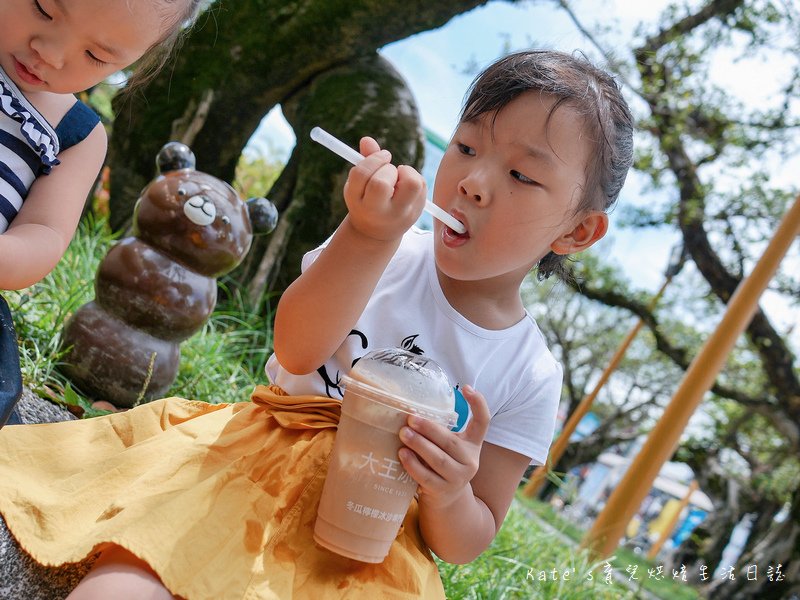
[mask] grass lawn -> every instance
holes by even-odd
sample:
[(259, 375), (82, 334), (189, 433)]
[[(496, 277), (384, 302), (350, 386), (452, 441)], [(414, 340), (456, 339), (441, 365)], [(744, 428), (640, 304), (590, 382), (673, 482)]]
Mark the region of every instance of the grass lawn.
[(614, 600), (639, 598), (635, 592), (620, 584), (603, 571), (604, 562), (592, 562), (585, 552), (577, 551), (573, 545), (562, 541), (542, 525), (538, 518), (532, 517), (526, 501), (515, 500), (501, 529), (489, 549), (474, 561), (466, 565), (438, 564), (448, 598), (456, 599), (497, 600), (503, 599)]
[[(636, 553), (625, 547), (619, 547), (609, 559), (607, 565), (604, 560), (602, 570), (612, 570), (629, 581), (629, 585), (636, 590), (643, 589), (664, 600), (696, 600), (701, 597), (694, 588), (675, 579), (671, 570), (667, 572), (658, 562), (648, 560), (645, 556)], [(526, 498), (520, 497), (519, 502), (528, 510), (552, 526), (577, 545), (583, 537), (585, 532), (570, 521), (560, 516), (550, 505)]]

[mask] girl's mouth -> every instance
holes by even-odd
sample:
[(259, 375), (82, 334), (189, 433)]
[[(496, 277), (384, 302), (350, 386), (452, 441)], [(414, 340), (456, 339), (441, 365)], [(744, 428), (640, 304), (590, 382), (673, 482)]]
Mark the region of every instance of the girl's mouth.
[(15, 58), (14, 57), (14, 62), (15, 70), (18, 76), (25, 82), (32, 85), (40, 85), (44, 81), (32, 72), (24, 65)]
[(443, 225), (442, 232), (442, 241), (446, 247), (456, 247), (464, 244), (471, 238), (468, 230), (461, 234), (458, 233), (446, 225)]

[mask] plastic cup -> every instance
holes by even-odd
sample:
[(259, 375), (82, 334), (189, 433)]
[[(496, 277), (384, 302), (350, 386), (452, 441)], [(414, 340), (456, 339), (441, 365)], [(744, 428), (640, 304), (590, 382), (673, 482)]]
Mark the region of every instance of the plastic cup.
[(457, 421), (452, 388), (442, 368), (433, 361), (400, 349), (393, 349), (371, 351), (361, 359), (344, 379), (345, 388), (339, 424), (323, 489), (314, 530), (314, 539), (320, 545), (343, 556), (369, 563), (380, 563), (385, 559), (403, 521), (418, 486), (400, 464), (397, 454), (401, 444), (398, 433), (411, 413), (452, 427)]

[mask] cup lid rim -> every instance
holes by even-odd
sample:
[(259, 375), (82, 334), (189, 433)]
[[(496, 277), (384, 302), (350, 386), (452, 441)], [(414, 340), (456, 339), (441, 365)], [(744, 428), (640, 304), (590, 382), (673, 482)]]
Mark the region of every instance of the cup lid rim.
[(368, 391), (378, 397), (376, 401), (391, 408), (438, 422), (450, 428), (454, 427), (458, 420), (458, 414), (455, 410), (445, 409), (439, 409), (414, 402), (391, 393), (359, 380), (353, 378), (348, 375), (342, 375), (345, 391), (348, 387)]

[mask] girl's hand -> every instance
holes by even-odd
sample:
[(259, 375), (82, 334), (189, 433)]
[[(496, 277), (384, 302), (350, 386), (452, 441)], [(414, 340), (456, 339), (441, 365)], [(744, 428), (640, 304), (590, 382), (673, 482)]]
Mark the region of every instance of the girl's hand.
[(368, 136), (360, 141), (360, 152), (367, 157), (360, 163), (352, 168), (344, 188), (344, 197), (349, 212), (348, 217), (351, 224), (359, 233), (373, 239), (385, 241), (399, 239), (418, 219), (425, 205), (426, 185), (422, 176), (415, 170), (408, 166), (395, 167), (391, 163), (391, 154), (385, 150), (381, 150), (377, 142)]
[(460, 497), (478, 471), (481, 448), (488, 428), (490, 417), (487, 404), (482, 395), (470, 387), (466, 386), (461, 390), (471, 409), (472, 417), (466, 428), (460, 432), (453, 432), (440, 424), (417, 417), (409, 417), (408, 426), (400, 429), (400, 439), (407, 446), (400, 449), (398, 454), (402, 465), (408, 473), (419, 485), (419, 498), (430, 507), (440, 509), (448, 507)]

